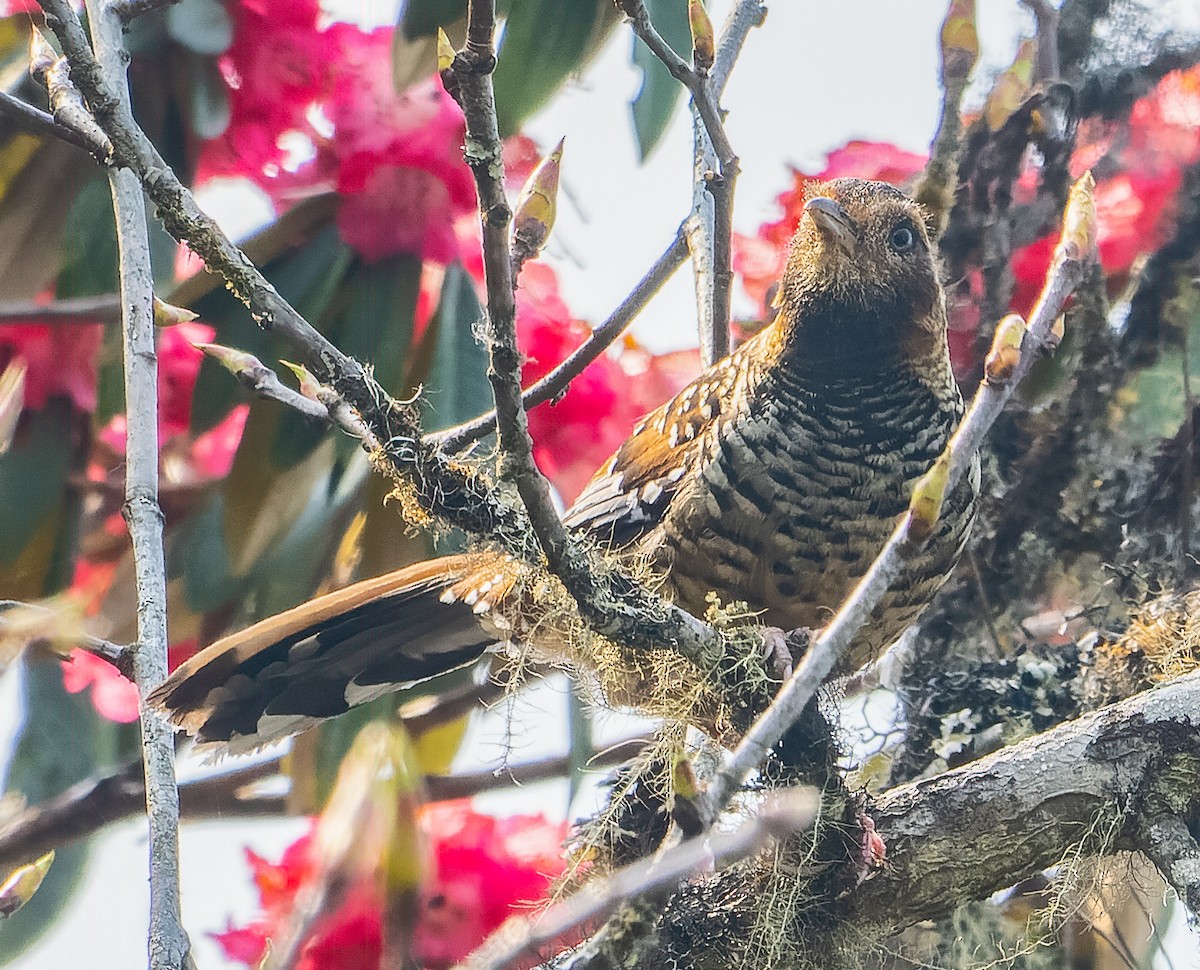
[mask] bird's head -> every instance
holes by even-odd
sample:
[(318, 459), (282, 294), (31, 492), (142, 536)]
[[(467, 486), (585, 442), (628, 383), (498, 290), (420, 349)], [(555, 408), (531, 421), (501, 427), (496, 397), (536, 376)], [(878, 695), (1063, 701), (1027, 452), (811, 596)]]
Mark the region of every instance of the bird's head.
[(812, 361), (870, 367), (876, 362), (899, 358), (920, 361), (945, 356), (945, 310), (933, 246), (928, 236), (921, 207), (889, 184), (843, 177), (827, 182), (811, 182), (806, 188), (806, 202), (775, 303), (792, 351)]

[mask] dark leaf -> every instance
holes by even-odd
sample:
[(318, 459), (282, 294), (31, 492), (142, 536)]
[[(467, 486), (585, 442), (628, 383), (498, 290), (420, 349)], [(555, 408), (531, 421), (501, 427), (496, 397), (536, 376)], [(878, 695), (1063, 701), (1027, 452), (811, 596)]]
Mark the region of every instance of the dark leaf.
[(616, 10), (611, 0), (578, 0), (569, 4), (557, 0), (514, 0), (505, 24), (494, 77), (498, 119), (501, 137), (514, 133), (526, 118), (546, 103), (570, 75), (581, 70), (591, 56), (598, 52), (605, 38), (617, 21)]
[[(631, 105), (639, 150), (643, 160), (649, 156), (665, 132), (684, 91), (683, 85), (672, 77), (660, 60), (639, 40), (634, 39), (633, 64), (643, 71), (643, 84)], [(687, 0), (646, 0), (646, 7), (656, 28), (666, 41), (686, 59), (690, 60), (691, 37), (687, 11)]]

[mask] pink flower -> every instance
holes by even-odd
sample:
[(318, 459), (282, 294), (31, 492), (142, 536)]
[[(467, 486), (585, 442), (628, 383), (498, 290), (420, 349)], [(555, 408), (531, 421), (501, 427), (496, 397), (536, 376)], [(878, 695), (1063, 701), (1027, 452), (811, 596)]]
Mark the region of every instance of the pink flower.
[(184, 432), (190, 425), (192, 398), (203, 355), (193, 344), (211, 342), (216, 331), (210, 326), (195, 321), (161, 329), (158, 338), (159, 441)]
[(47, 324), (31, 321), (27, 323), (9, 323), (0, 328), (0, 372), (14, 358), (19, 357), (26, 362), (25, 409), (40, 410), (54, 397), (67, 397), (78, 409), (90, 412), (96, 408), (96, 355), (103, 341), (104, 324)]
[[(101, 717), (116, 723), (133, 723), (139, 716), (137, 687), (108, 662), (81, 649), (76, 649), (62, 663), (64, 688), (70, 693), (80, 693), (90, 687), (92, 704)], [(169, 646), (169, 665), (172, 669), (197, 651), (197, 641), (193, 639)]]
[[(343, 167), (345, 180), (342, 184), (344, 200), (337, 213), (337, 224), (343, 239), (358, 250), (369, 262), (404, 251), (442, 263), (453, 262), (458, 250), (452, 213), (456, 205), (447, 183), (435, 169), (416, 166), (376, 165), (372, 159), (349, 160)], [(361, 173), (355, 169), (362, 163)]]
[(229, 474), (248, 418), (249, 405), (241, 404), (234, 407), (222, 421), (196, 439), (191, 450), (192, 466), (200, 478), (218, 479), (223, 478)]
[[(437, 871), (422, 891), (423, 905), (414, 931), (413, 950), (419, 965), (427, 970), (444, 970), (467, 955), (508, 917), (542, 898), (565, 867), (560, 850), (566, 826), (548, 823), (542, 816), (516, 816), (503, 819), (477, 814), (466, 801), (428, 805), (422, 812), (422, 825), (433, 847)], [(261, 959), (269, 939), (278, 940), (286, 928), (295, 897), (314, 875), (310, 832), (289, 846), (279, 864), (270, 863), (248, 850), (247, 855), (259, 893), (262, 916), (244, 928), (231, 926), (215, 936), (228, 958), (254, 967)], [(378, 970), (382, 948), (381, 904), (369, 887), (356, 887), (342, 906), (318, 926), (298, 965), (298, 970)]]
[(98, 713), (106, 719), (118, 723), (130, 723), (138, 719), (138, 694), (136, 686), (124, 677), (108, 662), (80, 649), (75, 649), (68, 660), (63, 661), (63, 687), (70, 693), (79, 693), (91, 687), (91, 701)]

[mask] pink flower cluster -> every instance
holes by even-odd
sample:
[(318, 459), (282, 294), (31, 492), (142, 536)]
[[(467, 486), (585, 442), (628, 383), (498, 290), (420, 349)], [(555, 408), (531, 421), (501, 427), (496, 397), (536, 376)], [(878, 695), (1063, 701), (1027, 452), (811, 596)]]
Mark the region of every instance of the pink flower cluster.
[[(434, 872), (422, 888), (420, 912), (414, 929), (413, 954), (423, 970), (444, 970), (465, 957), (510, 915), (522, 912), (545, 898), (552, 884), (565, 871), (561, 848), (566, 825), (549, 823), (541, 816), (493, 817), (476, 813), (467, 801), (432, 804), (422, 809), (422, 828), (431, 849)], [(250, 924), (214, 935), (229, 959), (257, 967), (270, 940), (280, 943), (298, 894), (315, 876), (311, 832), (288, 847), (278, 863), (271, 863), (249, 850), (245, 851), (259, 895), (261, 915)], [(378, 970), (380, 963), (383, 930), (380, 901), (369, 887), (358, 887), (314, 932), (297, 970)]]
[(224, 135), (204, 146), (199, 163), (199, 180), (224, 175), (252, 178), (281, 208), (303, 197), (331, 190), (343, 197), (337, 220), (342, 237), (370, 261), (401, 251), (448, 264), (461, 252), (454, 221), (475, 211), (473, 180), (462, 158), (463, 124), (460, 110), (434, 77), (398, 95), (393, 88), (390, 65), (391, 27), (364, 32), (346, 22), (320, 27), (317, 0), (242, 0), (235, 8), (235, 41), (218, 62), (229, 88), (231, 121)]

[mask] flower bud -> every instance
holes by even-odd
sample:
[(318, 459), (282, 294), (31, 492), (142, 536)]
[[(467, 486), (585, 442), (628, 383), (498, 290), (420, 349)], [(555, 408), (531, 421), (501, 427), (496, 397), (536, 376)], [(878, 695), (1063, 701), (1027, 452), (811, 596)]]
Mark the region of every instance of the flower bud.
[(965, 80), (969, 77), (977, 62), (979, 54), (979, 43), (976, 25), (976, 0), (951, 0), (941, 29), (940, 40), (943, 74), (946, 79)]
[(950, 462), (949, 455), (944, 451), (924, 476), (919, 480), (914, 488), (909, 507), (908, 539), (922, 543), (929, 538), (937, 524), (948, 482)]
[(169, 304), (155, 296), (153, 302), (153, 322), (156, 327), (166, 327), (193, 321), (198, 318), (198, 314), (188, 309)]
[(1075, 182), (1070, 191), (1063, 219), (1063, 228), (1059, 249), (1062, 258), (1088, 262), (1095, 258), (1097, 249), (1097, 219), (1094, 197), (1095, 181), (1089, 169)]
[(995, 332), (992, 343), (984, 363), (984, 376), (987, 383), (996, 385), (1008, 383), (1021, 360), (1021, 345), (1027, 329), (1024, 319), (1019, 314), (1009, 314), (1000, 321)]
[(536, 255), (542, 248), (553, 226), (556, 215), (556, 199), (559, 181), (561, 160), (564, 143), (561, 139), (555, 149), (542, 159), (528, 178), (517, 200), (514, 215), (514, 236), (519, 249), (526, 258)]
[(1031, 91), (1037, 52), (1037, 42), (1030, 37), (1021, 41), (1015, 58), (1011, 66), (998, 76), (985, 106), (984, 117), (991, 131), (998, 131), (1024, 102)]
[(0, 917), (11, 916), (24, 906), (38, 890), (55, 857), (55, 852), (51, 850), (33, 862), (22, 866), (13, 871), (0, 886)]
[(698, 72), (706, 72), (712, 67), (715, 56), (715, 42), (713, 26), (702, 0), (689, 0), (688, 11), (693, 47), (693, 65)]

